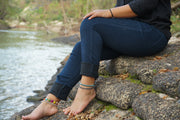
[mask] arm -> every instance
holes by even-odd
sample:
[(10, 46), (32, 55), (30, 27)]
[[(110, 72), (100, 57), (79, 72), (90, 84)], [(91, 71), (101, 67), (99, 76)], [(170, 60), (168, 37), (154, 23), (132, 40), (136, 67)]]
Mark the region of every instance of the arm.
[[(160, 0), (134, 0), (132, 1), (128, 4), (118, 7), (112, 8), (111, 10), (112, 12), (114, 17), (119, 18), (129, 18), (138, 16), (142, 16), (147, 13), (153, 11), (151, 10), (155, 9), (159, 1)], [(82, 18), (84, 19), (88, 17), (90, 18), (88, 19), (91, 19), (95, 17), (99, 17), (110, 18), (112, 17), (110, 10), (106, 9), (107, 10), (95, 10), (89, 13), (84, 17)]]
[[(126, 18), (135, 17), (137, 16), (132, 10), (128, 4), (126, 5), (114, 8), (111, 9), (113, 16), (119, 18)], [(111, 18), (112, 17), (111, 13), (109, 9), (105, 9), (107, 10), (95, 10), (89, 13), (85, 16), (82, 18), (84, 19), (88, 17), (90, 18), (88, 19), (91, 19), (97, 17)]]

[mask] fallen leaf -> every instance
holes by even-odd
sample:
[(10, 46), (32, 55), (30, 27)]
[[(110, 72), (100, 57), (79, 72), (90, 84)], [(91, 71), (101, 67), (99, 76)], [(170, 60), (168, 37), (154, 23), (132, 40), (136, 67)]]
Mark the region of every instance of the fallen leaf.
[(132, 111), (132, 115), (135, 115), (134, 111), (133, 113)]
[(164, 57), (159, 56), (155, 56), (156, 59), (160, 60)]
[(167, 57), (168, 57), (168, 54), (166, 54), (162, 56)]
[(174, 67), (173, 70), (174, 71), (178, 71), (180, 69), (178, 67)]
[(124, 79), (123, 80), (127, 78), (128, 76), (129, 78), (129, 74), (127, 73), (128, 74), (124, 74), (120, 75), (120, 78)]
[(169, 96), (167, 95), (162, 98), (165, 99)]
[(164, 73), (169, 71), (169, 69), (161, 69), (160, 68), (159, 73)]
[(149, 92), (147, 91), (143, 91), (138, 94), (141, 95)]

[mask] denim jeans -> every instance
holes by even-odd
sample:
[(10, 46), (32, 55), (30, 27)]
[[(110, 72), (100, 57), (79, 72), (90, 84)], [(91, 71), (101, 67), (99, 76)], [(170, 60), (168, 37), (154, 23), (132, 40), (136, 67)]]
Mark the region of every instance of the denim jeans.
[(81, 41), (77, 43), (74, 47), (70, 56), (65, 66), (61, 72), (58, 76), (50, 92), (58, 98), (65, 101), (70, 91), (76, 83), (80, 80), (82, 75), (93, 77), (96, 79), (98, 76), (98, 69), (100, 60), (104, 60), (113, 59), (119, 56), (123, 55), (139, 57), (140, 56), (147, 56), (152, 55), (163, 50), (166, 46), (168, 42), (164, 34), (154, 27), (148, 24), (138, 21), (132, 19), (112, 18), (94, 18), (89, 21), (87, 18), (82, 21), (80, 29)]

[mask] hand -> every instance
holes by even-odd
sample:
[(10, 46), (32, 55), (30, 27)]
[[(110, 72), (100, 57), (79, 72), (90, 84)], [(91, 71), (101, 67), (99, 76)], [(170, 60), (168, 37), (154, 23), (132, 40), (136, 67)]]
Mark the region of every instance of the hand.
[(101, 17), (108, 18), (112, 17), (112, 16), (109, 10), (107, 9), (105, 10), (95, 10), (89, 13), (82, 18), (84, 19), (88, 17), (90, 17), (87, 19), (91, 19), (97, 17)]

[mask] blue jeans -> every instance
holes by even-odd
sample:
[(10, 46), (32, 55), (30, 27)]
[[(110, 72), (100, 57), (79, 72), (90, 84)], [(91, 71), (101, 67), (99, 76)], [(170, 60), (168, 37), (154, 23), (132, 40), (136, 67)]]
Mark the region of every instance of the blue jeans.
[(62, 71), (58, 76), (50, 92), (55, 95), (58, 99), (66, 100), (68, 94), (75, 84), (80, 80), (82, 75), (93, 77), (96, 79), (98, 76), (98, 72), (99, 64), (100, 60), (104, 60), (113, 59), (119, 56), (123, 55), (139, 57), (140, 56), (147, 56), (152, 55), (161, 51), (165, 48), (168, 42), (164, 34), (154, 27), (148, 24), (137, 21), (132, 19), (112, 18), (95, 18), (91, 20), (86, 19), (82, 21), (80, 29), (81, 41), (77, 43), (72, 51), (71, 55)]

